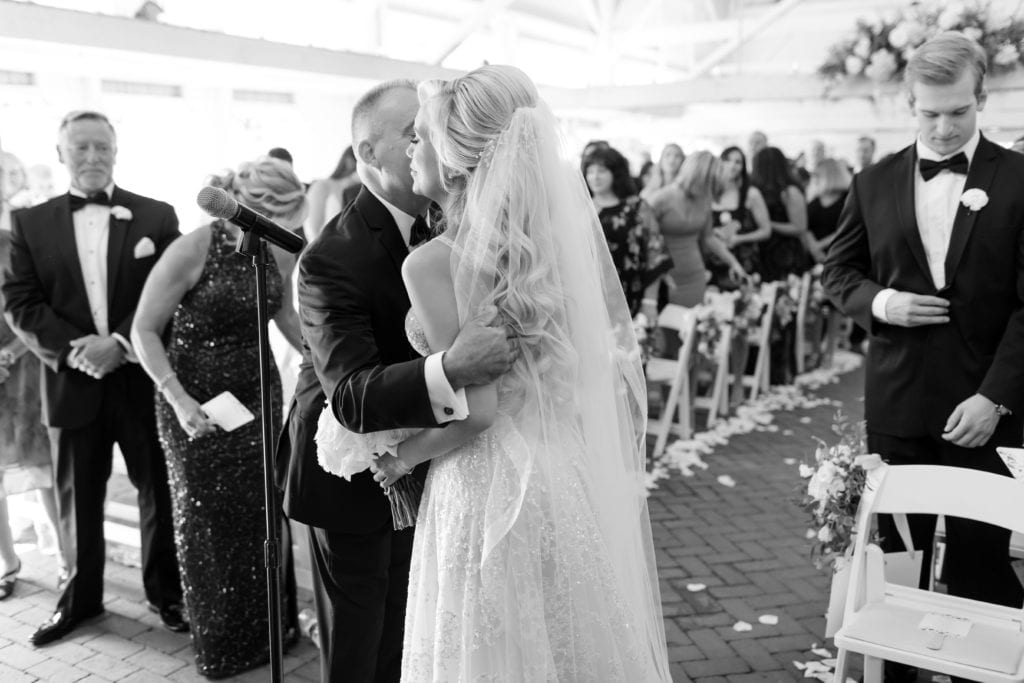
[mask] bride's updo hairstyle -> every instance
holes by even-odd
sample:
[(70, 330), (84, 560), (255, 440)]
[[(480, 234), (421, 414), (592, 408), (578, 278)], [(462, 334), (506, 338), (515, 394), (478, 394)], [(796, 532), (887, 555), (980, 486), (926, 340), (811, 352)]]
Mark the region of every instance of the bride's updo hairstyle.
[(433, 146), (439, 159), (442, 186), (449, 195), (449, 206), (445, 207), (446, 221), (452, 225), (461, 214), (469, 177), (480, 166), (519, 107), (536, 107), (539, 98), (536, 88), (530, 78), (518, 68), (504, 65), (487, 65), (451, 81), (432, 80), (422, 82), (418, 89), (419, 100), (424, 107)]
[(243, 162), (236, 171), (227, 170), (208, 176), (204, 185), (221, 188), (232, 194), (237, 201), (287, 227), (296, 228), (302, 224), (308, 211), (305, 188), (290, 164), (279, 159), (265, 156), (254, 161)]
[[(541, 114), (539, 95), (531, 79), (518, 68), (502, 65), (485, 65), (451, 81), (426, 81), (418, 89), (426, 131), (438, 159), (442, 187), (449, 193), (444, 212), (448, 234), (453, 237), (460, 262), (453, 275), (461, 316), (470, 316), (480, 305), (495, 304), (506, 326), (519, 338), (524, 362), (517, 363), (511, 375), (544, 372), (551, 395), (568, 398), (574, 364), (571, 351), (555, 340), (563, 339), (566, 320), (557, 263), (559, 256), (553, 231), (538, 145), (556, 145), (553, 120)], [(523, 386), (531, 383), (521, 376)]]

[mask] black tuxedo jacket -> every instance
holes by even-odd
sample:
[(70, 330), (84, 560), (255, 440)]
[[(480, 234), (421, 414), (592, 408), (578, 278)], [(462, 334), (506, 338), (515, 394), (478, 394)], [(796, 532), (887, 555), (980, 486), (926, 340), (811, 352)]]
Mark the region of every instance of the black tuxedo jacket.
[[(73, 339), (97, 332), (93, 322), (78, 254), (68, 194), (64, 194), (37, 206), (12, 214), (12, 249), (3, 287), (7, 320), (28, 346), (43, 362), (42, 402), (44, 423), (50, 427), (79, 428), (91, 422), (99, 412), (104, 380), (96, 380), (64, 364)], [(131, 210), (131, 220), (110, 219), (107, 267), (108, 332), (117, 333), (130, 340), (130, 330), (139, 297), (150, 271), (167, 245), (180, 235), (177, 218), (171, 205), (114, 187), (111, 203)], [(152, 384), (139, 365), (127, 363), (107, 377), (120, 373), (128, 381), (129, 401), (153, 401)], [(136, 244), (147, 238), (154, 244), (154, 254), (135, 259)]]
[[(825, 289), (839, 308), (871, 333), (866, 371), (865, 414), (870, 431), (897, 436), (940, 436), (946, 420), (956, 405), (976, 392), (1011, 409), (1018, 421), (1024, 412), (1024, 156), (1005, 150), (982, 137), (971, 162), (964, 189), (982, 189), (988, 196), (988, 205), (976, 212), (959, 204), (945, 261), (946, 285), (937, 291), (931, 277), (916, 220), (914, 190), (916, 149), (913, 145), (856, 175), (841, 217), (837, 236), (829, 248), (823, 279)], [(871, 316), (871, 301), (885, 287), (949, 299), (949, 324), (907, 328), (881, 323)]]
[[(401, 276), (401, 265), (408, 251), (389, 211), (365, 188), (350, 205), (327, 225), (319, 237), (307, 247), (300, 260), (298, 282), (299, 309), (305, 349), (287, 427), (278, 446), (276, 470), (279, 484), (284, 490), (284, 510), (289, 517), (308, 525), (334, 531), (360, 533), (378, 529), (390, 520), (390, 505), (369, 471), (353, 475), (351, 483), (323, 470), (318, 463), (314, 438), (320, 414), (327, 402), (336, 419), (349, 430), (361, 433), (397, 428), (437, 427), (424, 378), (424, 360), (408, 344), (404, 323), (410, 304)], [(420, 466), (415, 474), (422, 479), (427, 468)]]

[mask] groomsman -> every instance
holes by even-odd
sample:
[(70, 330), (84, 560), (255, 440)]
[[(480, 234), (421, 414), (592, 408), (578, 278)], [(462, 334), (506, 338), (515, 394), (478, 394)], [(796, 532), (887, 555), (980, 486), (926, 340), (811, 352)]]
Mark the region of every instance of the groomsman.
[(166, 468), (156, 432), (152, 383), (138, 365), (128, 339), (136, 304), (147, 276), (165, 247), (180, 235), (175, 211), (169, 205), (116, 187), (112, 176), (117, 153), (116, 134), (108, 118), (99, 112), (79, 111), (68, 114), (60, 124), (57, 151), (71, 178), (70, 192), (12, 215), (12, 250), (3, 288), (7, 320), (43, 364), (43, 422), (48, 426), (54, 457), (60, 519), (67, 542), (70, 577), (52, 617), (30, 637), (37, 647), (62, 638), (81, 622), (103, 613), (104, 502), (114, 443), (119, 444), (131, 480), (138, 490), (144, 586), (150, 607), (172, 631), (188, 630), (181, 611), (181, 588), (176, 560)]
[[(1024, 158), (988, 141), (978, 130), (977, 116), (985, 104), (986, 54), (975, 42), (958, 32), (944, 32), (919, 48), (905, 69), (910, 105), (919, 127), (916, 143), (862, 171), (855, 178), (825, 264), (824, 285), (841, 310), (870, 332), (865, 395), (868, 447), (893, 464), (937, 464), (1009, 474), (994, 448), (1021, 445), (1024, 409)], [(950, 594), (1019, 607), (1024, 594), (1008, 560), (1009, 531), (947, 516), (944, 575)], [(936, 517), (920, 516), (910, 522), (915, 547), (925, 550), (921, 581), (927, 582)], [(891, 520), (882, 519), (886, 550), (903, 549)]]

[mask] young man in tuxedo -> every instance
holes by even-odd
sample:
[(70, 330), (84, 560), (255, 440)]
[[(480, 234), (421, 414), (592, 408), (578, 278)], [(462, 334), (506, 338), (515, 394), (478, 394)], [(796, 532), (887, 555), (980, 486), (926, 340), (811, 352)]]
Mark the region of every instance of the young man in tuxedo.
[[(937, 464), (1010, 474), (994, 449), (998, 446), (1020, 446), (1024, 420), (1024, 288), (1024, 157), (997, 146), (980, 134), (976, 120), (985, 103), (986, 53), (961, 33), (946, 32), (917, 49), (905, 72), (911, 108), (919, 126), (917, 142), (856, 175), (825, 264), (824, 283), (832, 301), (870, 333), (866, 373), (865, 406), (869, 448), (893, 464)], [(1009, 531), (956, 518), (947, 518), (944, 575), (950, 594), (1019, 607), (1024, 594), (1008, 560)], [(915, 548), (924, 549), (921, 583), (927, 586), (936, 517), (914, 515), (910, 522)], [(903, 550), (892, 520), (882, 518), (880, 525), (886, 551)], [(890, 680), (904, 677), (893, 667), (886, 667)]]
[[(308, 525), (324, 681), (399, 682), (407, 589), (413, 530), (393, 531), (389, 503), (369, 471), (353, 475), (351, 482), (323, 471), (317, 461), (314, 436), (325, 399), (335, 418), (348, 429), (359, 433), (406, 427), (434, 427), (467, 416), (463, 387), (492, 381), (510, 368), (515, 357), (503, 327), (491, 325), (486, 313), (466, 326), (448, 351), (421, 358), (406, 339), (405, 318), (411, 306), (401, 276), (401, 265), (410, 248), (429, 236), (425, 218), (430, 201), (413, 193), (408, 149), (418, 104), (414, 81), (392, 81), (375, 86), (356, 103), (352, 117), (352, 135), (364, 188), (342, 214), (334, 218), (300, 258), (298, 292), (305, 351), (286, 429), (278, 449), (277, 473), (284, 490), (284, 510), (290, 518)], [(425, 467), (413, 473), (423, 479)]]
[(131, 480), (138, 490), (144, 585), (150, 607), (172, 631), (188, 630), (181, 611), (181, 589), (175, 552), (166, 468), (156, 432), (152, 383), (138, 365), (128, 339), (136, 304), (147, 276), (165, 247), (179, 235), (177, 217), (170, 205), (128, 192), (114, 184), (113, 171), (117, 150), (115, 131), (107, 118), (98, 112), (81, 111), (68, 114), (59, 127), (58, 155), (71, 177), (71, 191), (42, 204), (16, 213), (12, 216), (12, 250), (3, 288), (8, 322), (43, 363), (43, 420), (48, 427), (54, 456), (59, 515), (68, 550), (70, 577), (52, 617), (30, 637), (35, 646), (61, 639), (82, 621), (103, 613), (104, 502), (115, 442), (119, 445)]

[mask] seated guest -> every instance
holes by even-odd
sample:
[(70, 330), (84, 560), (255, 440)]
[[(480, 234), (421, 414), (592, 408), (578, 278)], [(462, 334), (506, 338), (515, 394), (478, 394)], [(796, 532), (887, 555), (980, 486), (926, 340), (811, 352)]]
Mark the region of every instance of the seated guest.
[[(214, 679), (231, 675), (265, 664), (269, 659), (266, 585), (264, 563), (265, 516), (261, 424), (259, 417), (231, 431), (220, 429), (202, 405), (227, 391), (256, 417), (261, 413), (255, 278), (249, 259), (234, 252), (240, 229), (219, 219), (192, 232), (175, 242), (156, 264), (143, 290), (131, 334), (138, 358), (157, 386), (157, 426), (170, 477), (177, 550), (199, 673)], [(307, 211), (303, 186), (289, 164), (266, 157), (240, 166), (237, 173), (219, 178), (216, 184), (233, 194), (236, 200), (288, 228), (300, 227)], [(268, 276), (269, 308), (279, 329), (293, 347), (301, 348), (299, 326), (290, 291), (294, 257), (270, 246), (272, 257)], [(283, 627), (293, 629), (296, 619), (292, 558), (284, 551), (281, 585), (286, 588), (282, 608)], [(273, 424), (281, 424), (281, 383), (275, 372), (270, 379), (273, 387)], [(288, 529), (282, 517), (282, 551), (290, 548)]]
[(657, 314), (656, 305), (658, 285), (662, 276), (671, 269), (672, 262), (650, 208), (636, 194), (626, 159), (615, 148), (605, 147), (593, 150), (584, 160), (585, 177), (596, 209), (632, 315), (642, 311), (653, 324)]

